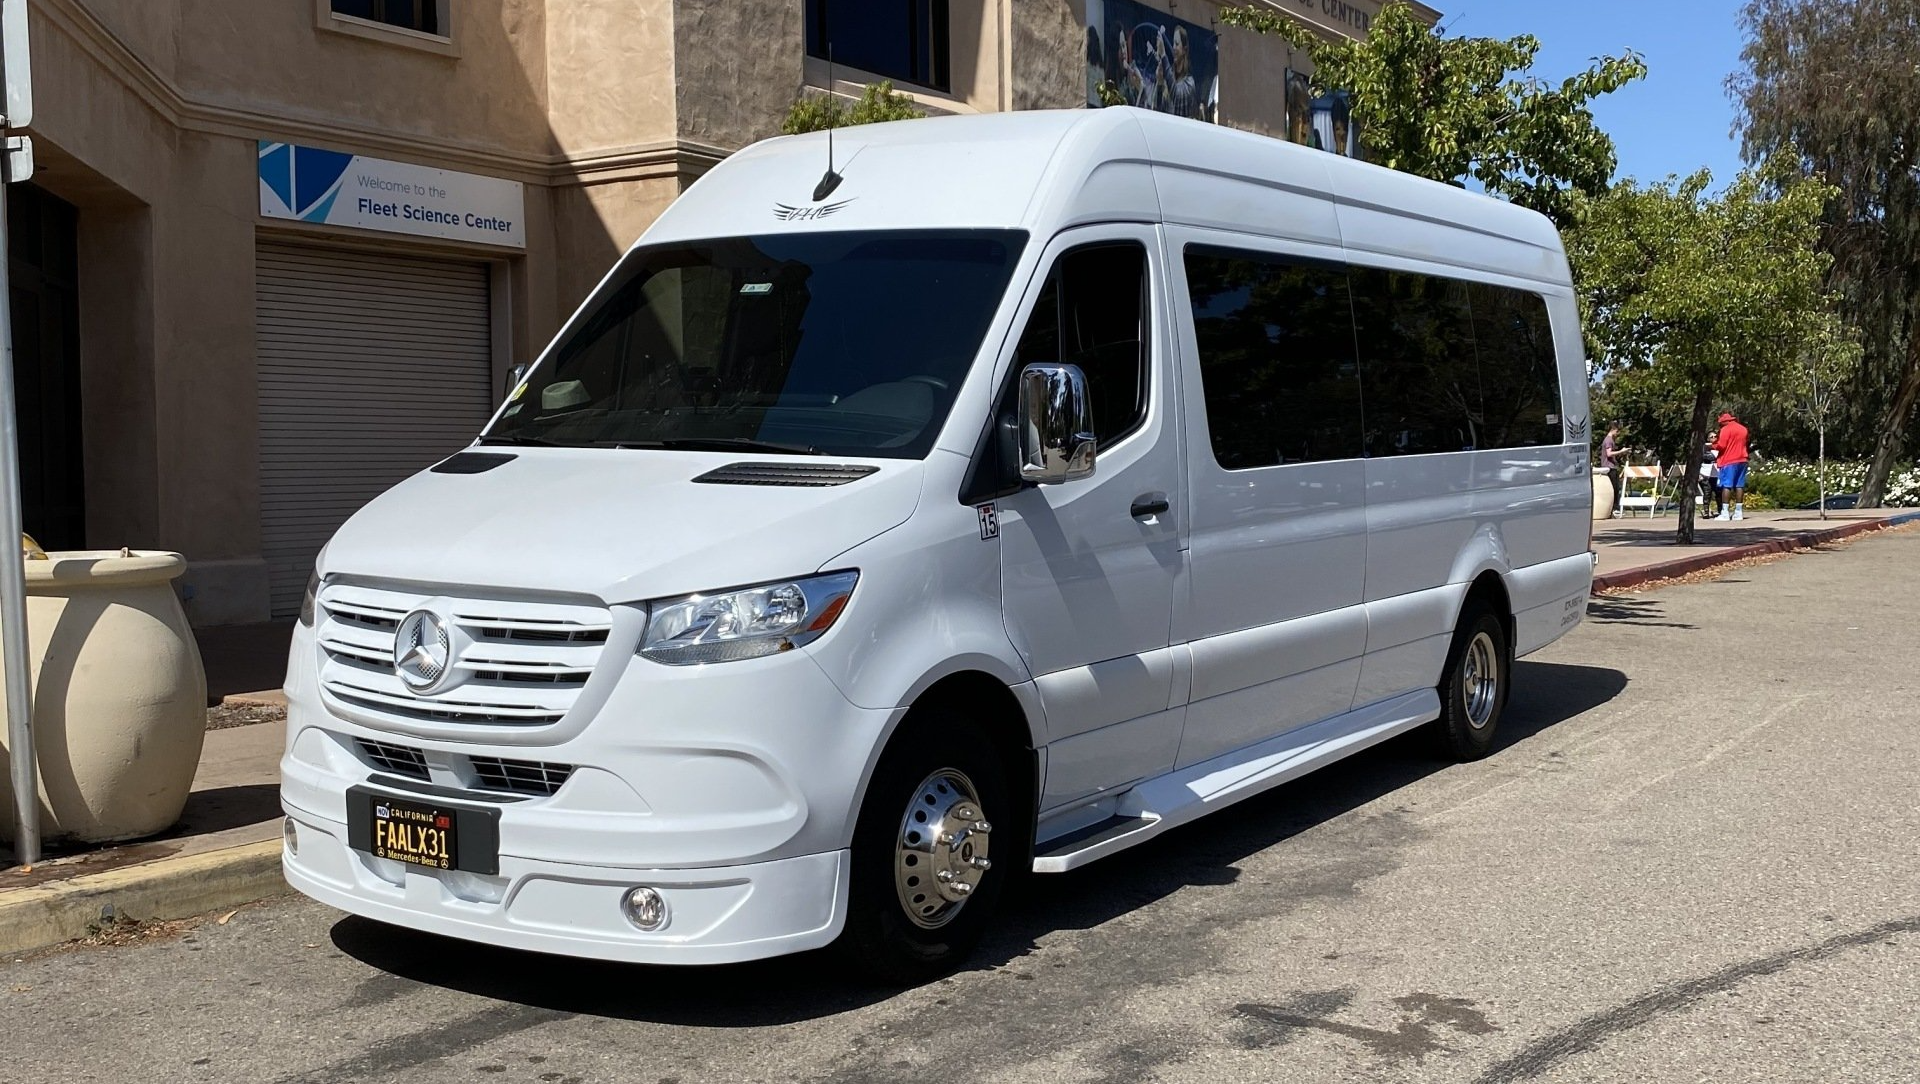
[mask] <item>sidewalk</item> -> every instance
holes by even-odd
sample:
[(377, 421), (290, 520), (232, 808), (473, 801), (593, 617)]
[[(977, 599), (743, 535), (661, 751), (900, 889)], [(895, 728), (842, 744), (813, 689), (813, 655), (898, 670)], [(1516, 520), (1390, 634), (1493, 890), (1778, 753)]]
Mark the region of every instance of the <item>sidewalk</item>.
[(1919, 520), (1920, 509), (1831, 510), (1824, 522), (1815, 511), (1788, 510), (1750, 513), (1742, 522), (1719, 522), (1706, 517), (1695, 520), (1695, 545), (1682, 547), (1673, 542), (1678, 520), (1671, 514), (1648, 518), (1643, 516), (1595, 522), (1594, 549), (1598, 555), (1593, 592), (1627, 589), (1651, 581), (1676, 577), (1746, 558), (1790, 551)]
[(255, 900), (285, 890), (280, 870), (281, 815), (278, 796), (278, 765), (285, 739), (282, 723), (262, 723), (207, 732), (199, 768), (181, 822), (162, 837), (45, 860), (31, 869), (0, 868), (0, 953), (13, 953), (80, 938), (116, 922), (176, 919)]

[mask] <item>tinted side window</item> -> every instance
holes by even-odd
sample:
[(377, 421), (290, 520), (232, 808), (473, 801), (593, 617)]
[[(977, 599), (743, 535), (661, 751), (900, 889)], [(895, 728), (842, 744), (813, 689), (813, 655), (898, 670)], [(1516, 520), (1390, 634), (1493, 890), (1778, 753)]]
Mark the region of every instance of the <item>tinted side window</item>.
[(1291, 463), (1356, 458), (1361, 454), (1361, 403), (1346, 274), (1340, 266), (1290, 260), (1276, 256), (1194, 246), (1186, 249), (1185, 258), (1210, 439), (1216, 460), (1224, 469), (1237, 470)]
[(1145, 416), (1148, 385), (1148, 267), (1145, 247), (1133, 242), (1086, 246), (1064, 253), (1053, 267), (1016, 350), (1016, 364), (1055, 362), (1078, 365), (1087, 378), (1095, 436), (1103, 448), (1138, 426)]
[(1369, 457), (1465, 451), (1486, 446), (1481, 434), (1482, 403), (1467, 282), (1424, 275), (1357, 267), (1351, 270), (1366, 409), (1366, 453)]
[(1470, 288), (1485, 414), (1483, 447), (1524, 447), (1564, 443), (1558, 370), (1545, 299), (1530, 292), (1477, 283)]

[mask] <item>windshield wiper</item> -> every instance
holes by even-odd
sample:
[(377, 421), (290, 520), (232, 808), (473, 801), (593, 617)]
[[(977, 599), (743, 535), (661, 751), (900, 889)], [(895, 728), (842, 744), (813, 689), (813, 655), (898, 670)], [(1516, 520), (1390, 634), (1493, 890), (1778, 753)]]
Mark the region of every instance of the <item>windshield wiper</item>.
[(638, 448), (672, 450), (715, 450), (719, 451), (742, 450), (817, 456), (825, 454), (814, 446), (764, 441), (741, 437), (694, 437), (650, 440), (627, 440), (594, 442), (600, 446), (623, 448)]
[(480, 437), (478, 442), (483, 445), (494, 444), (526, 445), (556, 447), (568, 447), (568, 445), (541, 437), (518, 434), (488, 434)]

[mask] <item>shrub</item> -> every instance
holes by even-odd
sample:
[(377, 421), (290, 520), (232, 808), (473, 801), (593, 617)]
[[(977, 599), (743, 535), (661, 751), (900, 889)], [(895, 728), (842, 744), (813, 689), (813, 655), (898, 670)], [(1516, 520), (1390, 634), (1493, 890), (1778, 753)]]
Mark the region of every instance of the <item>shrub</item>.
[(911, 96), (893, 91), (891, 82), (883, 81), (867, 85), (860, 98), (850, 104), (831, 94), (803, 93), (793, 104), (781, 128), (782, 133), (790, 135), (871, 123), (920, 118), (927, 116)]
[(1794, 508), (1817, 501), (1819, 497), (1819, 489), (1816, 482), (1793, 474), (1770, 472), (1757, 474), (1749, 480), (1749, 495), (1763, 498), (1775, 507)]

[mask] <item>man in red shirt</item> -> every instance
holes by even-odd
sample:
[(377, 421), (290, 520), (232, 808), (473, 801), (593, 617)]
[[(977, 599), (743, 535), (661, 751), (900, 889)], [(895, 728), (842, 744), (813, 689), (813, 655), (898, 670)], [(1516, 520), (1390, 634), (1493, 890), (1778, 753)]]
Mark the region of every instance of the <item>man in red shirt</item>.
[(1749, 430), (1730, 412), (1723, 412), (1719, 418), (1719, 432), (1712, 446), (1717, 455), (1715, 460), (1722, 494), (1722, 509), (1715, 519), (1723, 521), (1744, 519), (1743, 503), (1748, 467), (1748, 448)]

